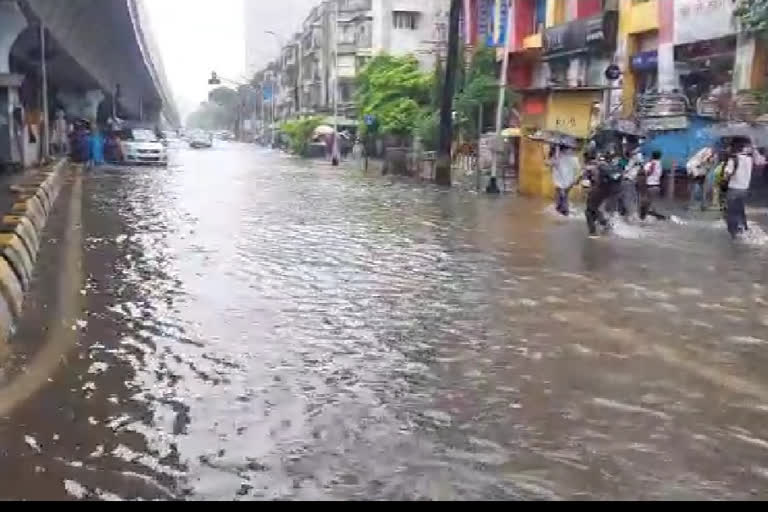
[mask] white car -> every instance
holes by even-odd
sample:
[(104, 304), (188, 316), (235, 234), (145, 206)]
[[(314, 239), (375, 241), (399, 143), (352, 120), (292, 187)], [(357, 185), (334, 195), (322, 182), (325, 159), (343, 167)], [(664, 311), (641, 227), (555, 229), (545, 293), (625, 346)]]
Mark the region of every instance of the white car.
[(129, 129), (121, 131), (119, 135), (123, 162), (127, 164), (148, 164), (165, 166), (168, 162), (167, 148), (157, 136), (154, 131), (147, 129)]

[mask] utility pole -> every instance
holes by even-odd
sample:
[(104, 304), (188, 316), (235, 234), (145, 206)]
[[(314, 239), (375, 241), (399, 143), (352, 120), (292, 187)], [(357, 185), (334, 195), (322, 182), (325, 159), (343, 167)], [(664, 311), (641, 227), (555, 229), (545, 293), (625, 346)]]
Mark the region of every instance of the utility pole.
[(50, 155), (50, 124), (48, 94), (48, 81), (46, 55), (46, 32), (45, 25), (41, 23), (40, 28), (41, 62), (42, 92), (42, 105), (43, 115), (42, 138), (42, 157), (45, 161)]
[(503, 55), (496, 119), (495, 134), (492, 147), (492, 168), (490, 180), (487, 187), (488, 194), (496, 194), (500, 193), (498, 182), (499, 153), (501, 142), (501, 132), (503, 128), (503, 116), (506, 97), (507, 78), (509, 63), (509, 43), (511, 35), (512, 6), (510, 5), (508, 0), (501, 0), (507, 3), (507, 15), (504, 22), (506, 24), (503, 32), (506, 36), (503, 46)]
[(457, 73), (460, 17), (462, 0), (451, 0), (449, 19), (449, 31), (446, 70), (440, 113), (440, 133), (435, 178), (437, 184), (451, 187), (452, 177), (452, 166), (451, 149), (453, 134), (453, 98)]
[(339, 39), (338, 35), (339, 27), (339, 0), (334, 1), (335, 8), (334, 23), (334, 29), (333, 31), (334, 37), (333, 41), (334, 65), (333, 69), (334, 73), (333, 110), (333, 142), (331, 154), (331, 162), (332, 166), (338, 166), (340, 162), (339, 137), (338, 128), (338, 94), (339, 90), (338, 55), (338, 47)]

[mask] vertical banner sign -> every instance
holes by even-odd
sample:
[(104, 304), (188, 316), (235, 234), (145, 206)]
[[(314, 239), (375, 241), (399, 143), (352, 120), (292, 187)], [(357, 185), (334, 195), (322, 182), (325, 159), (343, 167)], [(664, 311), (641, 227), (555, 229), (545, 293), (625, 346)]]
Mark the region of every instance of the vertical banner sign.
[(506, 46), (508, 31), (507, 23), (508, 19), (509, 0), (494, 0), (493, 4), (489, 10), (489, 29), (485, 44), (489, 47), (501, 47)]
[(490, 21), (491, 19), (491, 3), (495, 0), (479, 0), (476, 4), (477, 36), (479, 41), (488, 40), (491, 29)]

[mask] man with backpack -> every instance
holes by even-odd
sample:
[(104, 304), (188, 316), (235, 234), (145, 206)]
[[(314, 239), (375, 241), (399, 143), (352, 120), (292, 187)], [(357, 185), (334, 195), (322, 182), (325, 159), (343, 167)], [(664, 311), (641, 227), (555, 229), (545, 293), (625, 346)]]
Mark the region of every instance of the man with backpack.
[(589, 182), (590, 189), (587, 200), (586, 211), (586, 217), (590, 238), (598, 238), (597, 227), (598, 223), (607, 229), (610, 225), (604, 213), (601, 209), (606, 202), (616, 201), (621, 193), (621, 186), (623, 174), (615, 154), (611, 151), (604, 156), (590, 162), (586, 168), (585, 181)]

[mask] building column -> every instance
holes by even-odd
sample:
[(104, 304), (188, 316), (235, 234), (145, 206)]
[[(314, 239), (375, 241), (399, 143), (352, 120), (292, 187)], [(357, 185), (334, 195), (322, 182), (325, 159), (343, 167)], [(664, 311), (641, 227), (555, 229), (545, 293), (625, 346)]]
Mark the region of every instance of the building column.
[(10, 53), (12, 47), (20, 33), (28, 26), (27, 21), (15, 0), (0, 0), (0, 74), (5, 73), (10, 73)]
[(756, 41), (753, 35), (745, 33), (739, 33), (737, 37), (737, 43), (733, 75), (733, 92), (737, 93), (744, 90), (748, 90), (754, 88), (753, 79), (753, 70), (756, 54)]
[(662, 92), (669, 92), (679, 88), (678, 78), (675, 70), (674, 51), (675, 43), (674, 39), (675, 35), (674, 20), (675, 16), (674, 11), (674, 2), (668, 1), (660, 1), (659, 6), (660, 25), (659, 36), (658, 61), (658, 74), (659, 90)]

